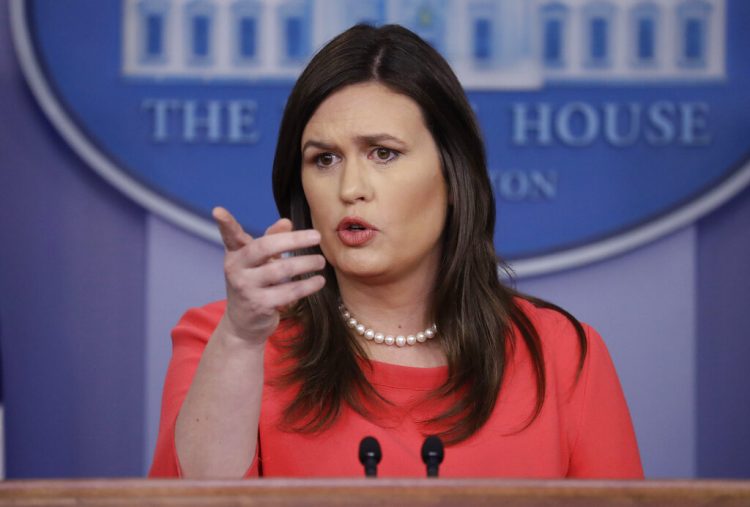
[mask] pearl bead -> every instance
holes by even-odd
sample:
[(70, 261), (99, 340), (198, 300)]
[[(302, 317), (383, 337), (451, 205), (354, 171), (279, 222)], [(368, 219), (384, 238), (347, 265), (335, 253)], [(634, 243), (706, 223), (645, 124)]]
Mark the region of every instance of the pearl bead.
[(433, 338), (437, 333), (437, 325), (433, 324), (425, 330), (418, 332), (413, 335), (399, 335), (395, 336), (377, 332), (373, 328), (368, 328), (351, 315), (343, 303), (339, 305), (339, 310), (347, 326), (355, 330), (359, 336), (364, 336), (366, 340), (371, 340), (378, 344), (395, 345), (399, 347), (403, 347), (407, 345), (414, 345), (417, 343), (423, 343), (427, 340)]

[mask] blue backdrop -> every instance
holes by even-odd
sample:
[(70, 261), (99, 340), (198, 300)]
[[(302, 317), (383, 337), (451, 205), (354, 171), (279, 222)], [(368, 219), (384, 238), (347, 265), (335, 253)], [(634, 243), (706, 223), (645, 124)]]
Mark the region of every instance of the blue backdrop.
[[(0, 9), (0, 244), (3, 250), (0, 265), (0, 338), (6, 418), (7, 475), (11, 477), (135, 476), (145, 473), (156, 431), (161, 382), (169, 353), (168, 330), (185, 308), (222, 296), (221, 249), (149, 213), (95, 174), (54, 130), (28, 90), (12, 48), (7, 9)], [(750, 324), (745, 302), (750, 300), (750, 235), (745, 233), (750, 219), (750, 192), (745, 190), (713, 213), (641, 248), (586, 267), (520, 280), (520, 288), (561, 303), (601, 331), (611, 350), (631, 407), (648, 476), (749, 477), (750, 471), (750, 396), (745, 388), (750, 375), (745, 365), (750, 349), (746, 331)], [(721, 158), (721, 168), (745, 140), (741, 130), (722, 130), (726, 122), (747, 123), (746, 99), (730, 109), (717, 90), (679, 87), (659, 92), (687, 100), (722, 104), (711, 131), (726, 147), (710, 154)], [(602, 91), (559, 89), (560, 100), (602, 101)], [(738, 23), (748, 18), (747, 6), (728, 17)], [(647, 163), (668, 165), (672, 159), (666, 153)], [(747, 63), (737, 63), (733, 71), (748, 75)], [(730, 40), (728, 51), (738, 53), (741, 41)], [(493, 125), (486, 126), (488, 138), (496, 135)], [(509, 126), (497, 125), (498, 133)]]

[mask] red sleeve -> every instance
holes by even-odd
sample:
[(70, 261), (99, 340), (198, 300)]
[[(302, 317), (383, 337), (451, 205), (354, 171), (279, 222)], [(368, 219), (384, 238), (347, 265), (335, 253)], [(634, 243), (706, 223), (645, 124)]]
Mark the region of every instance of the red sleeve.
[[(182, 477), (181, 470), (175, 447), (175, 425), (178, 414), (190, 386), (204, 349), (210, 337), (224, 313), (225, 302), (217, 302), (198, 308), (191, 309), (186, 312), (172, 331), (173, 352), (167, 372), (163, 391), (160, 424), (152, 466), (149, 472), (149, 477)], [(244, 477), (259, 476), (257, 446), (256, 455)]]
[(570, 462), (569, 477), (634, 479), (643, 478), (643, 472), (637, 443), (631, 419), (624, 395), (612, 361), (605, 344), (597, 332), (585, 325), (588, 342), (588, 351), (577, 389), (582, 389), (577, 436), (573, 444)]

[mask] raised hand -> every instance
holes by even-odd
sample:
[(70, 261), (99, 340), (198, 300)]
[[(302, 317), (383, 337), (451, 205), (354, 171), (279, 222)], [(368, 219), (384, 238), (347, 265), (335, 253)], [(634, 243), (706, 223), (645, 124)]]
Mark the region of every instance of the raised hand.
[(228, 333), (254, 344), (263, 344), (279, 323), (279, 308), (290, 304), (321, 289), (325, 283), (325, 278), (319, 274), (300, 280), (292, 280), (297, 276), (315, 272), (325, 268), (325, 258), (321, 255), (307, 255), (283, 257), (285, 253), (320, 244), (320, 234), (314, 230), (293, 231), (291, 222), (287, 219), (281, 219), (269, 227), (262, 237), (254, 238), (245, 232), (233, 216), (225, 208), (218, 207), (213, 209), (213, 216), (218, 225), (226, 251), (224, 265), (227, 295), (227, 309), (221, 324)]

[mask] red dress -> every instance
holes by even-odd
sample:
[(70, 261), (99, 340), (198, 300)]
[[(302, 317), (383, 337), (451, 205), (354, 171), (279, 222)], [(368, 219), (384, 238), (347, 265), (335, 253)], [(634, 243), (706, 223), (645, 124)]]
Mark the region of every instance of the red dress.
[[(629, 413), (617, 375), (605, 345), (594, 329), (584, 325), (588, 340), (588, 352), (579, 381), (574, 383), (579, 353), (578, 340), (572, 326), (561, 314), (521, 301), (521, 305), (538, 330), (543, 346), (547, 376), (546, 396), (541, 413), (531, 425), (521, 431), (534, 405), (536, 389), (530, 356), (521, 339), (509, 361), (498, 401), (489, 421), (468, 440), (446, 448), (440, 477), (593, 478), (642, 478), (643, 474), (636, 440)], [(362, 477), (363, 469), (358, 460), (358, 445), (363, 436), (372, 435), (381, 443), (382, 456), (377, 475), (387, 477), (425, 477), (425, 468), (419, 455), (424, 437), (417, 421), (426, 419), (445, 405), (421, 403), (426, 393), (440, 385), (447, 377), (447, 367), (425, 368), (406, 367), (373, 361), (371, 370), (363, 367), (369, 381), (395, 405), (386, 408), (377, 421), (367, 420), (346, 406), (332, 427), (316, 435), (282, 431), (278, 422), (284, 408), (294, 394), (293, 388), (284, 389), (267, 384), (279, 370), (278, 338), (295, 329), (281, 325), (267, 344), (265, 356), (265, 382), (262, 400), (257, 454), (245, 476), (284, 477)], [(224, 301), (187, 311), (173, 331), (173, 352), (164, 387), (159, 433), (150, 477), (179, 477), (180, 470), (174, 442), (175, 422), (206, 344), (224, 313)]]

